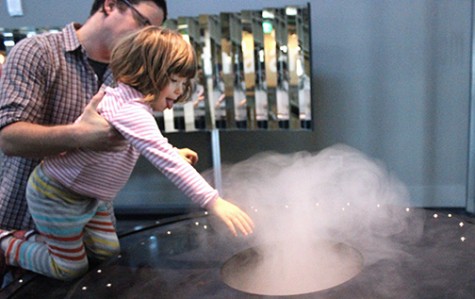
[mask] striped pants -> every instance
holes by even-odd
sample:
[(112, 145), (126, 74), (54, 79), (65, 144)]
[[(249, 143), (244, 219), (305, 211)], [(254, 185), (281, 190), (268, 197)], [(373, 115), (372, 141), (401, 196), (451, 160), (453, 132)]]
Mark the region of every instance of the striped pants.
[(112, 222), (112, 217), (104, 202), (82, 196), (67, 190), (54, 180), (46, 176), (39, 165), (33, 172), (30, 177), (27, 188), (27, 198), (29, 211), (34, 221), (37, 230), (45, 242), (33, 242), (12, 238), (6, 251), (7, 264), (20, 267), (38, 273), (61, 280), (69, 280), (79, 277), (88, 270), (88, 256), (102, 260), (118, 254), (120, 250), (118, 238)]

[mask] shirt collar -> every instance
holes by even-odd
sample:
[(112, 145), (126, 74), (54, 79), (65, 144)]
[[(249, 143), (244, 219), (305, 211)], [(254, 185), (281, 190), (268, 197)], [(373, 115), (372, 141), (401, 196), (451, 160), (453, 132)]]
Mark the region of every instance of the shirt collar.
[(65, 42), (65, 50), (68, 52), (72, 52), (77, 50), (82, 47), (77, 36), (76, 30), (80, 28), (81, 26), (80, 24), (76, 23), (70, 23), (63, 29), (63, 33)]

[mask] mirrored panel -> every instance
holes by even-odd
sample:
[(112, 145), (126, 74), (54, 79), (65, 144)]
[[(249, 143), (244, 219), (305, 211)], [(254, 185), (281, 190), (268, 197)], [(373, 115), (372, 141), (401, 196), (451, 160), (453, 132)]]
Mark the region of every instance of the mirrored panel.
[[(243, 10), (237, 14), (224, 12), (217, 15), (201, 15), (197, 17), (185, 17), (167, 21), (165, 26), (179, 30), (193, 45), (196, 50), (200, 63), (199, 74), (195, 80), (195, 92), (190, 100), (190, 108), (175, 106), (173, 110), (178, 110), (172, 117), (182, 125), (173, 127), (164, 127), (165, 130), (205, 130), (209, 129), (236, 130), (291, 130), (312, 129), (309, 23), (309, 6), (290, 6), (277, 8), (268, 8), (261, 10)], [(193, 114), (194, 126), (187, 125), (187, 111)]]

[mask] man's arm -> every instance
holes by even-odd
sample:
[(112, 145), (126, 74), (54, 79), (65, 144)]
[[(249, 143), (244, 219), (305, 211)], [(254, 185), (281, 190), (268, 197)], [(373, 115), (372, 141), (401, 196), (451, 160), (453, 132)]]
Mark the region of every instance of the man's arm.
[(111, 127), (109, 123), (95, 111), (104, 94), (103, 92), (98, 92), (86, 107), (78, 122), (66, 125), (46, 126), (24, 122), (15, 122), (3, 128), (0, 132), (0, 147), (5, 155), (14, 156), (19, 156), (31, 158), (39, 158), (78, 148), (86, 148), (96, 150), (120, 150), (127, 142)]

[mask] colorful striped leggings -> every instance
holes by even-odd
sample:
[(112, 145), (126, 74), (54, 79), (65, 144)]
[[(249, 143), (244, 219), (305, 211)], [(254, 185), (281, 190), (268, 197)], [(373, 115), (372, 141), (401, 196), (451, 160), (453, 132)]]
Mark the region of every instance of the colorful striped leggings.
[(67, 190), (57, 182), (44, 174), (40, 164), (33, 172), (30, 177), (27, 188), (27, 198), (29, 211), (44, 242), (33, 242), (12, 238), (6, 251), (7, 263), (11, 265), (20, 267), (31, 271), (62, 280), (69, 280), (79, 277), (88, 270), (88, 256), (101, 260), (118, 254), (120, 250), (118, 238), (112, 222), (112, 217), (104, 202), (77, 194)]

